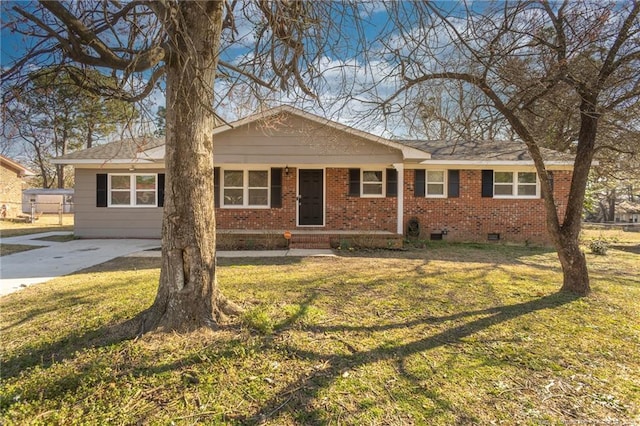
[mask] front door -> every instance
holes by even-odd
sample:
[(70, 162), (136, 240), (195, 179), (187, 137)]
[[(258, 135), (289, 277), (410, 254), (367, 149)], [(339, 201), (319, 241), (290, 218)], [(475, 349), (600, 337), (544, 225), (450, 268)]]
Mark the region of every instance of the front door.
[(324, 225), (324, 201), (323, 178), (323, 170), (315, 169), (300, 169), (299, 174), (298, 214), (299, 226), (320, 226)]

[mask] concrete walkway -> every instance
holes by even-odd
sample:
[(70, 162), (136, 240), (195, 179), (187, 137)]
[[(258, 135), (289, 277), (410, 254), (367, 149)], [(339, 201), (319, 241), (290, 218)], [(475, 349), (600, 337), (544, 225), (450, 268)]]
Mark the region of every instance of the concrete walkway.
[(2, 244), (18, 244), (39, 246), (43, 247), (0, 257), (0, 296), (16, 291), (24, 287), (44, 282), (59, 276), (66, 275), (134, 252), (160, 247), (160, 240), (135, 239), (119, 240), (99, 239), (73, 240), (65, 242), (46, 241), (38, 239), (56, 235), (70, 235), (70, 232), (49, 232), (16, 237), (2, 238)]
[[(336, 257), (335, 253), (329, 249), (290, 249), (286, 250), (253, 250), (221, 251), (217, 251), (217, 258), (262, 258), (285, 257)], [(154, 250), (152, 251), (146, 251), (138, 252), (127, 255), (127, 257), (161, 257), (161, 250)]]
[[(71, 232), (47, 232), (16, 237), (2, 238), (2, 244), (17, 244), (42, 246), (39, 248), (0, 257), (0, 296), (11, 293), (25, 287), (44, 282), (57, 277), (73, 273), (86, 268), (108, 261), (117, 257), (129, 256), (142, 257), (158, 257), (162, 254), (160, 250), (152, 250), (160, 247), (160, 240), (146, 239), (82, 239), (60, 242), (41, 240), (41, 238), (59, 235), (71, 235)], [(294, 249), (290, 250), (256, 251), (221, 251), (217, 252), (217, 257), (234, 257), (333, 256), (333, 252), (329, 250), (315, 250)]]

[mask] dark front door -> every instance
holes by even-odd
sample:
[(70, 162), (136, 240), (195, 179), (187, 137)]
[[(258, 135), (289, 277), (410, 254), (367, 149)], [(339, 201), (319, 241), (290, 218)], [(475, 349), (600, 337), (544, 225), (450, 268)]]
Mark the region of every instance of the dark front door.
[(312, 169), (308, 170), (302, 169), (299, 172), (299, 190), (298, 203), (299, 225), (324, 225), (323, 221), (324, 211), (323, 176), (323, 170)]

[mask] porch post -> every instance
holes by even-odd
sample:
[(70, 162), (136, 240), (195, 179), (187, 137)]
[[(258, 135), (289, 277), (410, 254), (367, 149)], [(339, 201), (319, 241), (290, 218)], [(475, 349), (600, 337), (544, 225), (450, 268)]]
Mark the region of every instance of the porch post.
[(397, 171), (398, 176), (397, 183), (398, 186), (397, 191), (397, 234), (401, 235), (403, 234), (404, 212), (404, 163), (396, 163), (392, 165)]

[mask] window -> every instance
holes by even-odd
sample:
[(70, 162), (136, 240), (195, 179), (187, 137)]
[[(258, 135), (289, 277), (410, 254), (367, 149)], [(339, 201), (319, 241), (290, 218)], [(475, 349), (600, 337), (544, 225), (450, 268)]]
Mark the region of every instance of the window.
[(508, 172), (496, 171), (494, 174), (494, 197), (514, 197), (535, 198), (539, 196), (539, 191), (538, 187), (537, 176), (535, 172)]
[(425, 195), (428, 197), (445, 197), (445, 192), (444, 190), (445, 186), (445, 171), (431, 171), (427, 170), (426, 173), (426, 188)]
[(384, 183), (384, 172), (381, 170), (374, 171), (370, 170), (362, 170), (362, 189), (361, 193), (363, 197), (380, 197), (384, 196), (383, 181)]
[(266, 170), (223, 170), (223, 206), (230, 207), (268, 207), (269, 203), (269, 172)]
[(136, 207), (157, 207), (157, 174), (111, 174), (109, 177), (109, 206)]

